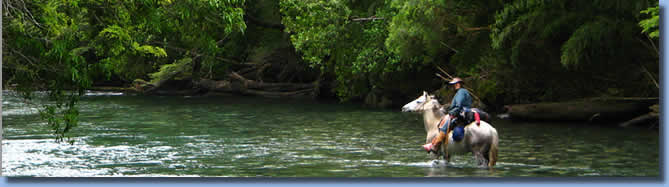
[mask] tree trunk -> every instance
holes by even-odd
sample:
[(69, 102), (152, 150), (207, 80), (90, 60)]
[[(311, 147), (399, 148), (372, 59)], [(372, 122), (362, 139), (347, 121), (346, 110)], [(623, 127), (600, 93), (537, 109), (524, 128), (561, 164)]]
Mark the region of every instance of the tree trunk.
[(295, 97), (314, 96), (317, 85), (316, 83), (265, 83), (247, 79), (233, 71), (228, 76), (232, 78), (231, 80), (225, 80), (217, 81), (206, 79), (202, 79), (195, 85), (210, 91), (232, 93), (238, 93), (248, 95), (253, 95), (267, 97)]
[(201, 77), (200, 75), (201, 65), (201, 60), (197, 57), (201, 57), (198, 55), (192, 59), (192, 79), (194, 83), (199, 81)]
[(637, 117), (622, 123), (618, 126), (623, 127), (636, 126), (644, 124), (649, 124), (653, 125), (650, 127), (656, 127), (655, 125), (659, 123), (659, 104), (656, 104), (649, 107), (649, 108), (651, 112), (648, 113)]
[(655, 113), (648, 113), (632, 119), (622, 123), (618, 126), (623, 127), (625, 127), (634, 126), (642, 124), (646, 124), (653, 121), (657, 121), (659, 118), (659, 114)]
[(243, 84), (246, 89), (258, 89), (270, 91), (292, 91), (304, 89), (309, 89), (314, 88), (315, 85), (312, 83), (307, 84), (293, 83), (270, 83), (260, 82), (252, 80), (247, 79), (238, 74), (234, 72), (233, 72), (228, 75), (228, 76), (234, 79), (239, 81)]
[(509, 105), (505, 106), (511, 118), (516, 119), (541, 120), (560, 121), (586, 121), (593, 122), (618, 121), (627, 120), (639, 115), (649, 112), (649, 106), (658, 102), (658, 98), (593, 98), (579, 101), (527, 104)]

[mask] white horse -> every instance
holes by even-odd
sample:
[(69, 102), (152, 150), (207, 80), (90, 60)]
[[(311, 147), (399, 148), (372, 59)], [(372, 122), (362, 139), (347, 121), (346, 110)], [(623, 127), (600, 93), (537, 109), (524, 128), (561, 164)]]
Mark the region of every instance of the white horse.
[[(496, 164), (498, 152), (498, 135), (496, 129), (483, 120), (478, 126), (475, 121), (465, 126), (465, 134), (463, 139), (456, 143), (452, 138), (452, 130), (448, 135), (448, 143), (442, 144), (439, 153), (444, 155), (444, 159), (448, 162), (450, 161), (450, 155), (461, 155), (471, 152), (474, 156), (480, 166), (486, 165), (490, 168)], [(424, 122), (425, 129), (427, 132), (426, 143), (430, 143), (439, 133), (438, 125), (442, 117), (446, 116), (442, 110), (442, 106), (433, 95), (429, 95), (424, 91), (422, 96), (403, 106), (402, 112), (415, 112), (422, 113)]]

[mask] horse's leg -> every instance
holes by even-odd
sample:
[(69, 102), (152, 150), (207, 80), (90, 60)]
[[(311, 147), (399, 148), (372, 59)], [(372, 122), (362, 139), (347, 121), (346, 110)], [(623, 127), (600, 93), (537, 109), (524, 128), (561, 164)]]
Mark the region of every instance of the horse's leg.
[(479, 167), (480, 166), (486, 166), (488, 163), (488, 159), (485, 153), (487, 153), (486, 148), (486, 146), (473, 146), (471, 149), (472, 152)]
[(478, 151), (480, 155), (480, 163), (478, 163), (482, 166), (487, 166), (490, 161), (489, 154), (489, 146), (491, 145), (484, 145), (486, 146), (481, 146)]
[[(447, 148), (447, 144), (445, 143), (444, 142), (441, 146), (441, 152), (442, 152), (444, 156), (444, 159), (446, 162), (447, 165), (450, 161), (450, 154), (448, 152)], [(446, 139), (448, 139), (447, 137)]]
[(488, 154), (488, 167), (492, 168), (495, 164), (496, 165), (498, 154), (498, 140), (496, 131), (495, 130), (494, 135), (491, 144), (489, 145)]
[(478, 151), (473, 151), (474, 156), (478, 166), (483, 166), (487, 165), (487, 161), (484, 157), (482, 153), (482, 152), (479, 151), (481, 150), (476, 150)]
[(484, 151), (486, 152), (482, 152), (482, 155), (485, 160), (486, 164), (487, 165), (490, 161), (489, 155), (489, 151)]

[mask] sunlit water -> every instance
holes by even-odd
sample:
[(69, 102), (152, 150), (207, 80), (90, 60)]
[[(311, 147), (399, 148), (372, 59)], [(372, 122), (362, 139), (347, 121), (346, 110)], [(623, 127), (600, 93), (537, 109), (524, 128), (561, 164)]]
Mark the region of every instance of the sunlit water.
[(420, 146), (425, 140), (425, 132), (419, 115), (391, 110), (368, 109), (359, 106), (292, 99), (268, 99), (253, 97), (163, 97), (121, 96), (116, 94), (92, 93), (81, 101), (80, 124), (74, 130), (74, 144), (56, 143), (46, 124), (39, 120), (37, 108), (24, 104), (16, 97), (6, 91), (3, 95), (2, 123), (3, 127), (2, 156), (2, 172), (4, 176), (214, 176), (245, 177), (249, 176), (310, 177), (364, 177), (483, 176), (487, 177), (522, 176), (659, 176), (659, 135), (657, 130), (612, 128), (582, 124), (516, 123), (500, 120), (492, 121), (500, 135), (499, 163), (492, 170), (478, 168), (470, 155), (456, 156), (448, 166), (442, 163), (434, 164)]

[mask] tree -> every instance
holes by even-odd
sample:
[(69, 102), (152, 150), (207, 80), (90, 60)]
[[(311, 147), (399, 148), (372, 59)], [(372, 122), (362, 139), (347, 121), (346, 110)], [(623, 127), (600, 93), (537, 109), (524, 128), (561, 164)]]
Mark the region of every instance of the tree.
[[(572, 97), (578, 95), (614, 95), (618, 96), (633, 95), (657, 95), (656, 90), (649, 89), (651, 84), (638, 84), (638, 80), (644, 77), (643, 70), (651, 56), (639, 41), (643, 37), (637, 24), (640, 16), (639, 11), (658, 3), (653, 1), (569, 1), (517, 0), (506, 4), (495, 16), (495, 23), (492, 27), (491, 39), (493, 48), (510, 54), (509, 59), (514, 67), (525, 73), (514, 77), (518, 80), (526, 80), (525, 88), (540, 88), (549, 85), (569, 85), (569, 88), (560, 88), (561, 91), (552, 94)], [(539, 94), (551, 94), (541, 90), (534, 90)], [(559, 69), (558, 65), (568, 69)]]
[(3, 17), (3, 37), (14, 40), (3, 40), (5, 61), (3, 65), (3, 84), (11, 83), (16, 85), (16, 89), (27, 99), (33, 98), (34, 90), (47, 90), (48, 99), (55, 102), (43, 106), (40, 112), (54, 131), (57, 141), (63, 141), (66, 135), (77, 123), (78, 110), (76, 104), (80, 96), (97, 80), (114, 76), (128, 81), (137, 78), (147, 77), (149, 73), (157, 70), (158, 66), (177, 59), (193, 58), (193, 74), (197, 76), (200, 71), (201, 64), (216, 66), (219, 62), (213, 60), (224, 51), (219, 45), (223, 45), (231, 32), (244, 32), (243, 8), (244, 0), (231, 0), (225, 1), (215, 0), (201, 1), (197, 0), (179, 1), (164, 0), (126, 1), (80, 0), (71, 1), (45, 0), (25, 1), (21, 0), (3, 1), (6, 13)]
[(643, 32), (649, 35), (649, 37), (654, 38), (659, 38), (660, 33), (659, 32), (659, 6), (654, 6), (656, 7), (650, 7), (647, 9), (640, 12), (643, 14), (650, 15), (651, 17), (640, 21), (639, 24), (643, 29), (642, 33)]
[(431, 0), (412, 0), (410, 1), (393, 1), (392, 6), (397, 12), (389, 26), (389, 36), (386, 41), (386, 47), (404, 61), (410, 62), (414, 67), (413, 69), (427, 68), (431, 69), (430, 76), (437, 72), (436, 68), (444, 68), (455, 76), (466, 77), (470, 87), (480, 95), (489, 98), (496, 96), (495, 88), (497, 80), (486, 78), (491, 70), (495, 70), (499, 61), (494, 50), (490, 49), (490, 25), (495, 21), (492, 13), (502, 7), (501, 1), (478, 0), (474, 1), (450, 0), (435, 1)]
[(320, 69), (324, 77), (334, 76), (335, 82), (334, 90), (339, 98), (343, 100), (363, 97), (372, 90), (382, 86), (381, 82), (386, 73), (399, 70), (398, 66), (394, 66), (398, 61), (393, 59), (391, 53), (385, 49), (383, 42), (387, 36), (387, 20), (391, 15), (387, 4), (378, 1), (374, 2), (342, 1), (310, 1), (285, 0), (280, 2), (281, 12), (285, 15), (282, 20), (286, 28), (285, 32), (291, 33), (291, 41), (297, 51), (301, 53), (304, 61), (312, 67)]

